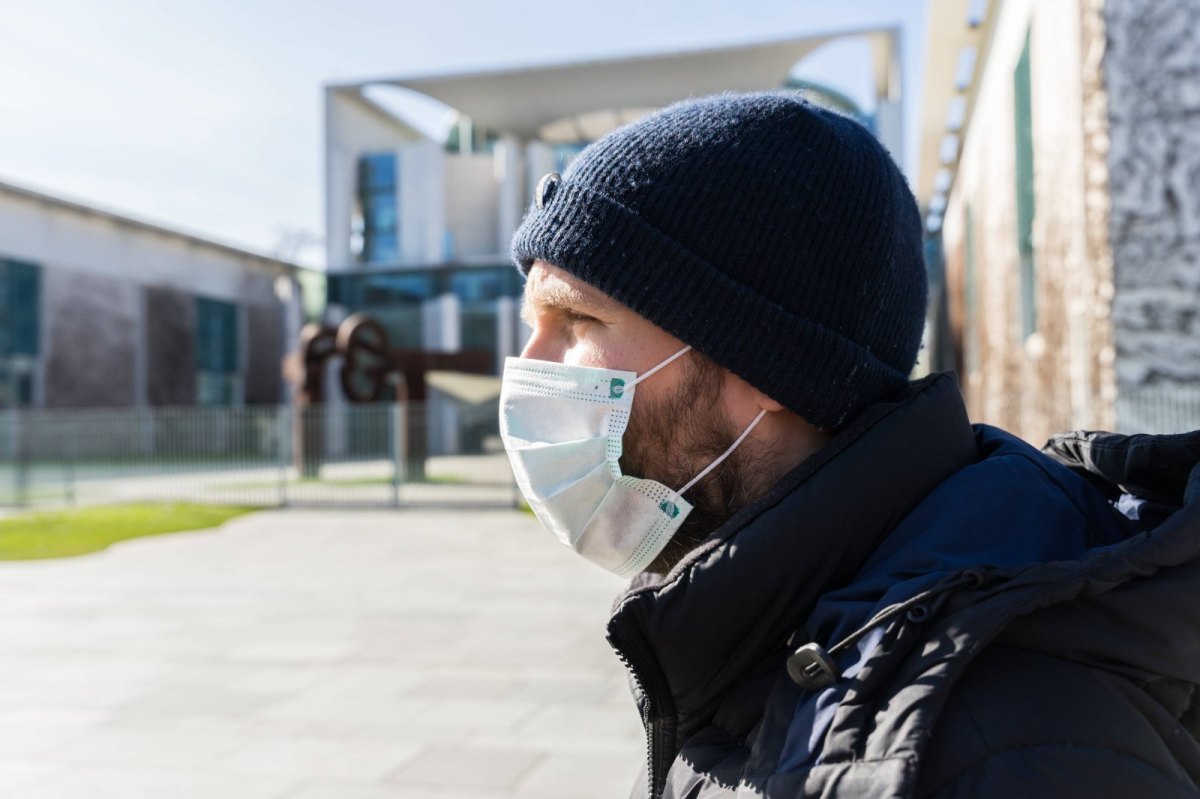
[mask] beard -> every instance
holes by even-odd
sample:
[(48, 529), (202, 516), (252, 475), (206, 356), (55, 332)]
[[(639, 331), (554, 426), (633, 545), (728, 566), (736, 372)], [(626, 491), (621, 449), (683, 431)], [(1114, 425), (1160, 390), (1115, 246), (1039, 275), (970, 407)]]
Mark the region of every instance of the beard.
[[(648, 401), (643, 395), (631, 414), (623, 440), (623, 453), (620, 463), (623, 474), (655, 480), (671, 488), (680, 488), (727, 450), (742, 432), (732, 428), (720, 405), (725, 370), (693, 350), (679, 360), (685, 372), (676, 390), (667, 396)], [(664, 574), (753, 498), (753, 458), (744, 444), (688, 491), (688, 500), (694, 507), (662, 551), (645, 571), (656, 574)]]

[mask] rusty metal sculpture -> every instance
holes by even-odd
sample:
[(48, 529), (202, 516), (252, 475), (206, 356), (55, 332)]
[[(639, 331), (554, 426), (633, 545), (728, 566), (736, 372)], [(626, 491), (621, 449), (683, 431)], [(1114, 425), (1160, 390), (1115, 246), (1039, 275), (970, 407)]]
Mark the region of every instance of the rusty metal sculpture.
[(301, 331), (299, 352), (288, 358), (285, 373), (294, 386), (297, 412), (294, 434), (296, 466), (305, 477), (318, 475), (323, 447), (323, 427), (319, 414), (325, 400), (324, 383), (325, 364), (330, 357), (341, 356), (339, 382), (347, 399), (355, 403), (372, 403), (388, 399), (388, 386), (394, 387), (394, 399), (405, 411), (405, 466), (408, 480), (424, 480), (428, 449), (425, 404), (428, 398), (427, 373), (436, 369), (476, 374), (490, 374), (494, 355), (486, 350), (446, 352), (391, 347), (383, 325), (366, 314), (353, 314), (336, 328), (309, 322)]

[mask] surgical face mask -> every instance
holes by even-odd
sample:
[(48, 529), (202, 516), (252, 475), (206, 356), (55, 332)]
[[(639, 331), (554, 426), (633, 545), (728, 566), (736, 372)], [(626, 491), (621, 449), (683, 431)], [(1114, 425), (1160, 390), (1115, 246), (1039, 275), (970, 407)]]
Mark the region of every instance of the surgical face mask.
[(763, 409), (727, 451), (677, 491), (654, 480), (623, 476), (618, 463), (637, 385), (690, 350), (687, 346), (640, 376), (633, 372), (511, 357), (506, 359), (500, 404), (500, 430), (520, 490), (543, 526), (585, 558), (625, 578), (644, 570), (659, 554), (693, 508), (681, 496), (733, 452), (767, 413)]

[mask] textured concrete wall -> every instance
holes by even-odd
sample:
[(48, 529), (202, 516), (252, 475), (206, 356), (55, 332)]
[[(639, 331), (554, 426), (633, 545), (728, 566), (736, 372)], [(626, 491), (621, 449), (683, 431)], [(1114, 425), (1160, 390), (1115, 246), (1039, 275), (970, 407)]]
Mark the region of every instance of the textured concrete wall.
[(1085, 387), (1093, 396), (1091, 417), (1073, 426), (1110, 430), (1116, 429), (1115, 400), (1116, 396), (1115, 347), (1111, 316), (1112, 295), (1114, 291), (1112, 250), (1110, 240), (1111, 201), (1109, 184), (1108, 155), (1110, 148), (1108, 108), (1108, 93), (1103, 74), (1103, 62), (1107, 48), (1106, 33), (1103, 16), (1105, 0), (1080, 0), (1082, 149), (1084, 168), (1084, 262), (1093, 275), (1094, 292), (1089, 297), (1095, 334), (1087, 341), (1090, 378)]
[(43, 308), (45, 312), (44, 385), (46, 405), (52, 407), (103, 407), (128, 406), (135, 402), (135, 366), (140, 298), (139, 288), (129, 283), (104, 276), (47, 268), (43, 273)]
[[(284, 353), (280, 316), (283, 306), (275, 292), (275, 281), (284, 269), (262, 259), (36, 199), (0, 186), (0, 254), (39, 264), (43, 269), (41, 396), (45, 405), (55, 407), (193, 404), (196, 400), (196, 369), (194, 347), (195, 297), (202, 296), (247, 306), (273, 306), (278, 325), (260, 324), (255, 358), (272, 364), (253, 377), (243, 372), (248, 393), (253, 380), (255, 396), (278, 398), (278, 363)], [(273, 346), (278, 350), (269, 354), (261, 349)]]
[(1156, 386), (1200, 385), (1200, 4), (1194, 0), (1104, 0), (1104, 19), (1108, 44), (1102, 64), (1108, 96), (1110, 138), (1109, 163), (1112, 213), (1110, 223), (1115, 289), (1112, 308), (1117, 354), (1118, 397)]
[(145, 349), (147, 362), (147, 402), (153, 406), (191, 405), (196, 402), (195, 299), (190, 295), (168, 287), (147, 287), (144, 294)]
[[(1200, 427), (1200, 3), (1192, 0), (1008, 0), (1001, 7), (945, 219), (944, 232), (953, 324), (962, 347), (965, 391), (974, 418), (1006, 427), (1037, 443), (1055, 429), (1078, 428), (1160, 431)], [(1015, 221), (1013, 72), (1026, 32), (1030, 30), (1036, 215), (1034, 225), (1037, 332), (1023, 339), (1020, 324), (1021, 300)], [(974, 224), (978, 302), (976, 330), (967, 330), (965, 296), (966, 208), (971, 207)]]
[[(1057, 429), (1104, 426), (1106, 420), (1105, 383), (1112, 379), (1102, 366), (1102, 353), (1112, 348), (1107, 316), (1112, 283), (1102, 256), (1107, 250), (1107, 232), (1102, 224), (1099, 240), (1089, 236), (1089, 220), (1097, 216), (1088, 203), (1089, 182), (1104, 178), (1092, 168), (1105, 162), (1088, 141), (1084, 110), (1096, 100), (1094, 67), (1089, 74), (1086, 58), (1104, 34), (1085, 24), (1080, 0), (1008, 1), (998, 19), (943, 225), (952, 324), (964, 353), (962, 380), (973, 419), (1002, 426), (1038, 444)], [(1030, 37), (1035, 208), (1033, 236), (1037, 325), (1032, 335), (1024, 336), (1017, 232), (1014, 99), (1014, 71), (1028, 32)], [(967, 208), (973, 221), (976, 291), (975, 330), (967, 330), (966, 285)]]
[(283, 336), (283, 313), (280, 303), (255, 303), (245, 305), (245, 360), (243, 369), (244, 381), (244, 399), (246, 403), (278, 403), (283, 401), (281, 372), (284, 347)]

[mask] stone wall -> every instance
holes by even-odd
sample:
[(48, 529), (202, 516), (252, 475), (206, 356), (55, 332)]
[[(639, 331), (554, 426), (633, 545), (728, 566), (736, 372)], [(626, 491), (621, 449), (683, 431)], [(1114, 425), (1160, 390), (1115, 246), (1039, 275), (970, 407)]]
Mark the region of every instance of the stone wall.
[(1115, 294), (1112, 302), (1118, 397), (1156, 387), (1200, 386), (1200, 4), (1194, 0), (1104, 0), (1104, 19), (1108, 44), (1102, 64), (1108, 97), (1111, 216), (1109, 225), (1112, 250)]
[(195, 297), (170, 287), (152, 286), (145, 289), (144, 308), (147, 372), (147, 403), (153, 406), (194, 405), (197, 395), (195, 341)]
[[(964, 389), (973, 419), (1006, 427), (1036, 444), (1057, 429), (1088, 428), (1164, 432), (1200, 427), (1200, 2), (1187, 0), (1005, 0), (997, 17), (943, 226), (952, 322), (961, 347)], [(1035, 205), (1033, 237), (1037, 317), (1036, 331), (1025, 337), (1020, 325), (1021, 291), (1015, 224), (1013, 72), (1028, 30), (1030, 38)], [(966, 210), (971, 209), (977, 301), (974, 330), (966, 323)]]
[(1084, 260), (1094, 277), (1094, 292), (1088, 297), (1096, 333), (1089, 342), (1090, 379), (1086, 387), (1093, 395), (1093, 412), (1088, 423), (1074, 426), (1108, 430), (1116, 429), (1115, 403), (1116, 393), (1115, 360), (1111, 315), (1111, 306), (1114, 289), (1112, 249), (1110, 243), (1111, 202), (1109, 184), (1108, 155), (1110, 148), (1107, 89), (1104, 81), (1103, 66), (1107, 45), (1104, 18), (1105, 0), (1080, 0), (1082, 151), (1084, 166), (1083, 200), (1084, 204)]
[(284, 306), (274, 290), (277, 277), (286, 277), (286, 267), (280, 263), (53, 200), (0, 184), (0, 255), (39, 265), (43, 283), (40, 312), (41, 343), (34, 400), (50, 407), (86, 407), (190, 405), (196, 403), (195, 301), (198, 296), (235, 303), (243, 310), (239, 320), (245, 395), (249, 401), (280, 401), (279, 363), (284, 353)]
[(43, 356), (44, 391), (47, 407), (97, 407), (126, 406), (135, 403), (137, 372), (140, 288), (132, 284), (108, 277), (59, 269), (44, 269), (43, 274), (43, 308), (46, 316)]
[[(1006, 1), (997, 20), (943, 227), (953, 325), (964, 352), (961, 362), (964, 391), (973, 420), (998, 425), (1038, 444), (1057, 429), (1103, 426), (1108, 419), (1104, 385), (1112, 380), (1101, 364), (1100, 353), (1112, 347), (1107, 315), (1112, 282), (1103, 257), (1108, 245), (1106, 227), (1099, 225), (1100, 237), (1089, 236), (1089, 221), (1097, 216), (1088, 201), (1089, 181), (1104, 186), (1104, 157), (1088, 139), (1084, 118), (1097, 96), (1090, 88), (1086, 57), (1103, 38), (1103, 31), (1086, 25), (1080, 0)], [(1036, 329), (1026, 336), (1022, 323), (1023, 303), (1017, 233), (1014, 72), (1028, 33), (1030, 44), (1035, 213), (1033, 233)], [(972, 223), (976, 303), (974, 330), (967, 328), (966, 252), (968, 209)]]
[(277, 303), (249, 303), (245, 307), (246, 332), (245, 336), (244, 399), (247, 404), (278, 403), (285, 401), (282, 391), (282, 354), (285, 349), (283, 338), (283, 307)]

